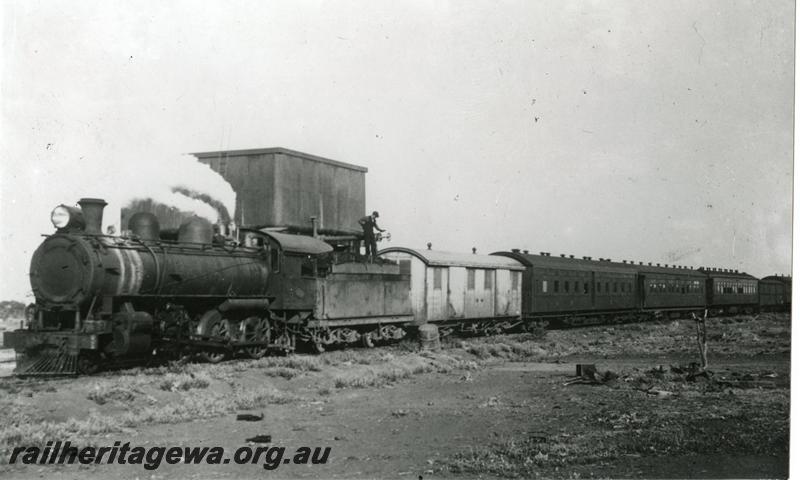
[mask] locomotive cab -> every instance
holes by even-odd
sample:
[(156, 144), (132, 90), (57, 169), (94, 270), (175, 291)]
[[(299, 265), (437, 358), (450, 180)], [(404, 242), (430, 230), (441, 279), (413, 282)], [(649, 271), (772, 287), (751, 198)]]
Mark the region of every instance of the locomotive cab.
[(271, 308), (285, 310), (308, 310), (313, 308), (317, 278), (325, 276), (330, 270), (330, 254), (334, 249), (327, 243), (312, 237), (276, 232), (266, 229), (258, 231), (244, 231), (245, 240), (264, 252), (273, 278), (267, 289), (266, 296), (275, 299)]

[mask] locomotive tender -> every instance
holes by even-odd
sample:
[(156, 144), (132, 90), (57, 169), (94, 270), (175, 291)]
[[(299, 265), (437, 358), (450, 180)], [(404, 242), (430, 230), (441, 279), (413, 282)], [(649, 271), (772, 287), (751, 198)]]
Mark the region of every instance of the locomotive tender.
[(121, 237), (101, 234), (104, 200), (84, 198), (79, 208), (62, 205), (52, 211), (51, 219), (57, 230), (43, 241), (31, 260), (30, 280), (36, 300), (24, 329), (4, 333), (4, 344), (17, 349), (17, 375), (91, 373), (101, 367), (139, 363), (154, 356), (173, 358), (191, 353), (215, 363), (235, 354), (257, 359), (270, 351), (292, 352), (303, 341), (319, 352), (331, 345), (373, 344), (402, 338), (410, 330), (427, 323), (437, 324), (444, 333), (454, 331), (489, 334), (546, 323), (573, 325), (640, 320), (708, 310), (729, 313), (788, 309), (791, 297), (791, 278), (774, 276), (759, 280), (737, 271), (669, 266), (528, 253), (515, 250), (482, 255), (393, 247), (382, 250), (376, 259), (361, 256), (357, 219), (365, 212), (363, 168), (282, 148), (201, 153), (196, 156), (229, 181), (238, 195), (234, 215), (222, 215), (219, 225), (142, 200), (122, 213), (128, 228)]

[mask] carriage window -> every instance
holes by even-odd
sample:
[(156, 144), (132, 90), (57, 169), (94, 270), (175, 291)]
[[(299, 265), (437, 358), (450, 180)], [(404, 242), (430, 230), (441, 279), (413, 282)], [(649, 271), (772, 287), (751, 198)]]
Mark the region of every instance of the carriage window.
[(411, 260), (399, 260), (399, 270), (400, 274), (410, 274), (411, 272)]
[(473, 269), (467, 269), (467, 289), (470, 290), (474, 290), (475, 288), (475, 270)]
[(564, 284), (564, 289), (565, 293), (568, 293), (569, 291), (569, 285), (570, 285), (569, 281), (565, 281)]
[(542, 291), (543, 293), (547, 293), (548, 289), (548, 281), (546, 280), (542, 280)]
[(434, 267), (433, 271), (434, 277), (434, 289), (437, 290), (441, 290), (442, 288), (442, 280), (443, 268)]
[(574, 283), (574, 290), (577, 294), (579, 291), (579, 283), (580, 282), (576, 281)]
[(519, 288), (519, 277), (520, 273), (518, 272), (511, 272), (511, 277), (512, 287), (511, 285), (512, 290), (518, 290)]
[(744, 293), (744, 288), (740, 286), (737, 288), (737, 292), (740, 294)]
[(558, 293), (559, 291), (559, 282), (560, 281), (556, 280), (554, 282), (554, 293)]
[(583, 287), (583, 293), (585, 294), (589, 294), (589, 284), (588, 282), (584, 282)]
[(605, 285), (605, 292), (608, 293), (610, 292), (609, 284), (610, 286), (609, 282), (606, 282)]
[(484, 270), (484, 289), (487, 290), (491, 290), (492, 288), (492, 282), (494, 271), (490, 270)]
[(615, 282), (613, 284), (613, 293), (617, 293), (617, 290), (618, 284), (619, 283)]

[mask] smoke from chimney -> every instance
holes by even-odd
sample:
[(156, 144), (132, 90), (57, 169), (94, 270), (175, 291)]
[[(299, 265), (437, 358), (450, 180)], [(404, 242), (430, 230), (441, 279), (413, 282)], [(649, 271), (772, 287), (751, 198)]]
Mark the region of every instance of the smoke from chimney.
[[(114, 175), (114, 181), (117, 187), (110, 197), (122, 206), (130, 205), (135, 200), (150, 199), (157, 203), (176, 208), (183, 212), (192, 213), (213, 222), (229, 222), (231, 218), (230, 212), (235, 211), (236, 195), (229, 183), (209, 166), (198, 162), (195, 157), (188, 155), (179, 155), (155, 162), (124, 164), (119, 175)], [(143, 179), (139, 181), (129, 181), (130, 176)], [(139, 171), (129, 173), (138, 167)]]

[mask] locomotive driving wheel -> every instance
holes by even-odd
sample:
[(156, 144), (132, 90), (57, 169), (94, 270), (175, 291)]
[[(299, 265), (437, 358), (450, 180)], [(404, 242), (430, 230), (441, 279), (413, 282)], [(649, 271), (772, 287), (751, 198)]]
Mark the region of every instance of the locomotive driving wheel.
[[(229, 320), (223, 317), (221, 313), (217, 310), (210, 310), (201, 318), (198, 327), (198, 334), (208, 337), (212, 337), (212, 341), (228, 343), (232, 338), (231, 325)], [(218, 363), (224, 360), (229, 354), (225, 351), (213, 349), (201, 351), (199, 356), (210, 363)]]
[(255, 359), (261, 358), (268, 352), (268, 345), (271, 340), (271, 328), (268, 319), (262, 317), (252, 316), (245, 319), (242, 323), (242, 340), (245, 342), (263, 342), (265, 345), (246, 347), (244, 350), (248, 357)]

